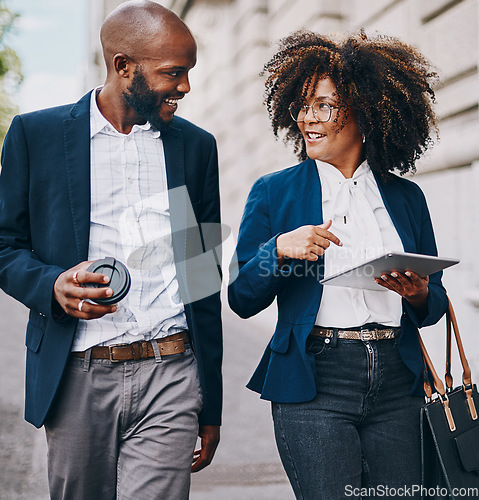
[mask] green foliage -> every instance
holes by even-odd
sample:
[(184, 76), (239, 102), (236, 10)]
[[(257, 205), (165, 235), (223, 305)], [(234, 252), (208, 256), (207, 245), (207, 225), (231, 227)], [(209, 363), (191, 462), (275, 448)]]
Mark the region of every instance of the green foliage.
[(23, 78), (21, 71), (21, 63), (19, 58), (15, 51), (8, 46), (6, 40), (6, 35), (11, 31), (18, 16), (18, 14), (12, 12), (5, 4), (5, 0), (0, 0), (0, 144), (2, 143), (12, 118), (18, 111), (17, 107), (12, 101), (9, 95), (9, 91), (20, 84)]

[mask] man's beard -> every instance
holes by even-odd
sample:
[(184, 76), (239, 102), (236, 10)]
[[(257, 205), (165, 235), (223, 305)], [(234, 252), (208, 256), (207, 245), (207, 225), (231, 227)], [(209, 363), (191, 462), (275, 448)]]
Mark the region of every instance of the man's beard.
[(161, 103), (158, 105), (158, 94), (150, 88), (142, 71), (138, 68), (136, 68), (131, 84), (127, 89), (130, 92), (122, 92), (126, 101), (137, 113), (140, 117), (149, 122), (154, 130), (160, 131), (164, 131), (171, 125), (171, 121), (169, 122), (164, 121), (160, 116)]

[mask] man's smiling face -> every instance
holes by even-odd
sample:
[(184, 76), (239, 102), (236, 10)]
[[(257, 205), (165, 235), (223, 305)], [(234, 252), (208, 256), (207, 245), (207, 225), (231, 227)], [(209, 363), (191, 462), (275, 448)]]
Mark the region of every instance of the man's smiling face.
[(157, 130), (165, 130), (171, 122), (178, 105), (178, 100), (191, 90), (187, 73), (196, 65), (196, 44), (190, 33), (186, 31), (173, 31), (157, 37), (151, 44), (144, 57), (132, 59), (136, 66), (131, 82), (123, 96), (128, 105), (143, 119), (147, 121)]

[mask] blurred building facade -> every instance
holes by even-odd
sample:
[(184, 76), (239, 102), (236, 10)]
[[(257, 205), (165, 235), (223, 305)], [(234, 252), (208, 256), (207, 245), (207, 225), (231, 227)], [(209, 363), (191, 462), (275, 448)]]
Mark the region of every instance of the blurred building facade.
[[(197, 38), (199, 50), (197, 67), (191, 73), (192, 92), (180, 104), (179, 114), (212, 132), (218, 140), (223, 208), (223, 222), (231, 227), (236, 235), (247, 194), (252, 184), (259, 176), (297, 163), (291, 151), (273, 138), (263, 101), (263, 79), (259, 74), (264, 64), (275, 49), (274, 42), (300, 28), (327, 33), (349, 32), (364, 28), (366, 32), (394, 35), (418, 47), (436, 66), (442, 81), (436, 90), (440, 132), (440, 141), (426, 157), (420, 161), (414, 180), (424, 189), (432, 216), (440, 256), (461, 258), (461, 264), (445, 272), (444, 282), (454, 302), (467, 343), (473, 343), (474, 327), (479, 321), (479, 276), (477, 258), (479, 243), (479, 93), (479, 0), (168, 0), (158, 2), (180, 14)], [(98, 30), (105, 15), (122, 2), (115, 0), (90, 0), (90, 20), (91, 34), (89, 86), (97, 85), (104, 78), (103, 65), (98, 40)], [(479, 372), (479, 353), (471, 361)]]

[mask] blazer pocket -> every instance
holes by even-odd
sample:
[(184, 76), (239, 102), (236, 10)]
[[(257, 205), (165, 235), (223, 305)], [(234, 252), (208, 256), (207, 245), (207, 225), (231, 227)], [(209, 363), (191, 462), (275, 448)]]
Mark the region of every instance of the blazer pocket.
[(271, 350), (277, 353), (286, 353), (289, 347), (290, 338), (292, 331), (292, 325), (286, 324), (282, 325), (277, 325), (275, 332), (270, 342), (270, 346)]
[(47, 318), (41, 316), (35, 313), (31, 313), (29, 321), (27, 325), (26, 335), (26, 339), (25, 344), (27, 348), (34, 352), (38, 352), (46, 329)]

